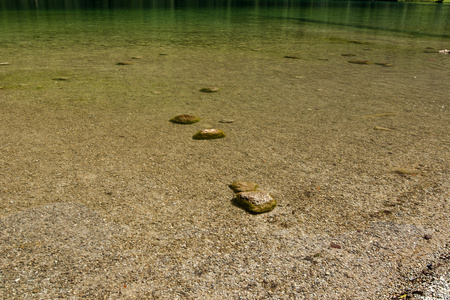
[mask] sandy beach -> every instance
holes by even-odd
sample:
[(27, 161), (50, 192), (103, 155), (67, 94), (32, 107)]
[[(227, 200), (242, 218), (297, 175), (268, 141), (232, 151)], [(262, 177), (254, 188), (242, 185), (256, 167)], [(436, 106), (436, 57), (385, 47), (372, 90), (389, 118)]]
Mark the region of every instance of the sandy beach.
[[(350, 39), (321, 39), (322, 47), (307, 44), (245, 45), (224, 49), (209, 44), (150, 45), (121, 47), (79, 46), (62, 49), (27, 48), (2, 54), (1, 60), (11, 63), (0, 66), (0, 234), (0, 299), (408, 299), (447, 299), (428, 289), (434, 280), (449, 280), (449, 198), (450, 185), (449, 86), (448, 81), (450, 56), (438, 53), (441, 44), (430, 45), (436, 51), (427, 51), (427, 43), (393, 47), (386, 56), (386, 40), (354, 41)], [(255, 182), (277, 200), (278, 206), (269, 213), (253, 215), (231, 204), (234, 195), (227, 185), (236, 180)], [(226, 138), (214, 140), (195, 140), (191, 137), (204, 127), (224, 130)], [(169, 120), (180, 113), (201, 117), (201, 121), (191, 125), (172, 124)], [(219, 87), (216, 93), (200, 93), (203, 87)], [(366, 60), (370, 64), (353, 64), (348, 60)], [(116, 65), (125, 61), (130, 65)]]

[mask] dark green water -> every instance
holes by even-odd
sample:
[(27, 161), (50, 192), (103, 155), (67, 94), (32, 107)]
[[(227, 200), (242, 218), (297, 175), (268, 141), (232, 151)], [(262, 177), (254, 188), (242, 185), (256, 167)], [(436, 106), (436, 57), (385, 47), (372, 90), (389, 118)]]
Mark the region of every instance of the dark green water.
[(450, 37), (450, 6), (445, 4), (428, 4), (361, 1), (166, 1), (118, 1), (36, 1), (0, 1), (0, 25), (2, 33), (0, 40), (0, 47), (14, 47), (33, 42), (63, 40), (67, 44), (84, 42), (91, 43), (101, 40), (119, 44), (121, 40), (131, 44), (140, 44), (152, 41), (177, 42), (189, 39), (197, 39), (199, 43), (207, 41), (221, 44), (225, 44), (252, 40), (256, 42), (264, 43), (271, 39), (275, 40), (281, 37), (292, 38), (295, 43), (304, 33), (322, 35), (338, 30), (343, 33), (354, 34), (363, 34), (368, 37), (379, 36), (398, 36), (414, 38), (431, 38), (447, 42)]

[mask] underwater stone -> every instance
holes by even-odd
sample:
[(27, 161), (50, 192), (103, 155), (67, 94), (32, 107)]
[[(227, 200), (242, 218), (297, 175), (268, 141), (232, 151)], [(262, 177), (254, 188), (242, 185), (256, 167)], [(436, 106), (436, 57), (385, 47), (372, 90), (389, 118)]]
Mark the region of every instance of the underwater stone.
[(240, 181), (236, 181), (230, 184), (229, 183), (229, 188), (233, 190), (235, 193), (251, 191), (256, 191), (256, 190), (258, 186), (256, 183)]
[(208, 88), (204, 88), (200, 89), (200, 92), (208, 93), (212, 93), (220, 91), (219, 90), (219, 88), (217, 87), (206, 87)]
[(176, 116), (171, 119), (170, 118), (170, 122), (180, 124), (192, 124), (200, 121), (200, 118), (195, 116), (189, 115), (183, 114), (185, 115), (180, 115)]
[(205, 129), (196, 133), (193, 137), (193, 139), (199, 140), (212, 139), (224, 138), (225, 136), (224, 132), (220, 130), (216, 129)]
[(376, 63), (374, 64), (386, 67), (391, 67), (394, 65), (390, 63)]
[(115, 64), (117, 65), (132, 65), (132, 62), (119, 62), (117, 63)]
[(227, 119), (222, 119), (218, 121), (221, 123), (233, 123), (234, 121), (235, 120)]
[(260, 191), (249, 191), (247, 192), (241, 192), (236, 195), (236, 201), (239, 206), (244, 209), (251, 212), (256, 213), (261, 213), (268, 212), (274, 209), (277, 204), (275, 200), (268, 192)]
[(372, 63), (366, 60), (351, 60), (347, 62), (350, 62), (348, 63), (357, 64), (367, 64), (365, 65), (370, 64)]

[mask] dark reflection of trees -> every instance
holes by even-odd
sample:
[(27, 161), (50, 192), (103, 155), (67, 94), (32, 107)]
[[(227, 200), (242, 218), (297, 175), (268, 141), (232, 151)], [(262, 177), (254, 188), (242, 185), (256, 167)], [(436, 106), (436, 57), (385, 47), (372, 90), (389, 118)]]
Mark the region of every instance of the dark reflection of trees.
[(160, 8), (177, 9), (190, 7), (249, 7), (253, 6), (258, 7), (286, 7), (319, 6), (327, 5), (328, 0), (0, 0), (0, 9), (118, 9), (131, 8), (135, 9), (144, 8)]

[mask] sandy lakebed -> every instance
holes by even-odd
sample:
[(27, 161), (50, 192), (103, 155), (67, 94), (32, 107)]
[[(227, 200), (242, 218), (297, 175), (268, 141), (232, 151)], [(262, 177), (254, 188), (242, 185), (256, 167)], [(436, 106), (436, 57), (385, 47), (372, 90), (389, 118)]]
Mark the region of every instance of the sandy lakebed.
[[(449, 86), (450, 55), (437, 53), (444, 44), (423, 42), (399, 44), (381, 39), (354, 41), (352, 37), (312, 39), (309, 43), (283, 45), (253, 44), (251, 40), (224, 49), (206, 42), (117, 46), (75, 43), (69, 47), (37, 47), (25, 43), (22, 48), (3, 48), (0, 69), (0, 299), (408, 299), (447, 299), (433, 284), (449, 284), (449, 173), (450, 167)], [(278, 201), (278, 206), (269, 213), (252, 215), (232, 205), (233, 192), (227, 186), (236, 179), (255, 182)], [(193, 140), (192, 135), (204, 128), (222, 129), (227, 136), (217, 140)], [(192, 125), (175, 125), (168, 120), (179, 114), (193, 114), (202, 120)], [(217, 93), (200, 93), (201, 87), (220, 87)], [(371, 64), (351, 64), (348, 60), (367, 60)], [(125, 66), (116, 62), (132, 62)]]

